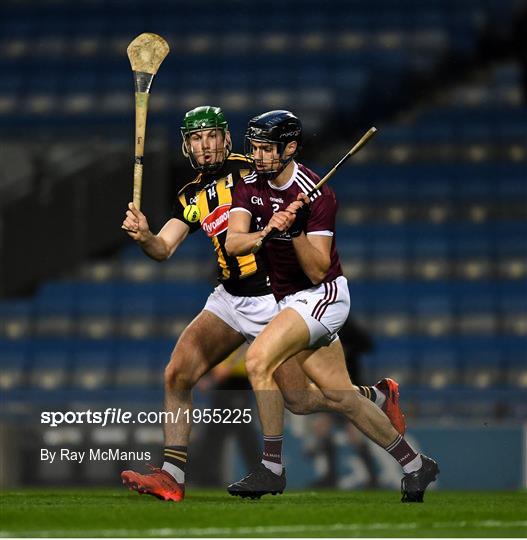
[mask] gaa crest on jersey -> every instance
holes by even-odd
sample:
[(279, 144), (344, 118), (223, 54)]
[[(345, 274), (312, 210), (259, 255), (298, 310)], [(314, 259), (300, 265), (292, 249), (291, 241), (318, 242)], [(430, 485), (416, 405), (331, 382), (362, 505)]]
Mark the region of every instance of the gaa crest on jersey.
[(214, 237), (226, 231), (228, 227), (228, 221), (231, 204), (224, 204), (215, 208), (214, 211), (207, 215), (202, 221), (202, 229), (208, 237)]

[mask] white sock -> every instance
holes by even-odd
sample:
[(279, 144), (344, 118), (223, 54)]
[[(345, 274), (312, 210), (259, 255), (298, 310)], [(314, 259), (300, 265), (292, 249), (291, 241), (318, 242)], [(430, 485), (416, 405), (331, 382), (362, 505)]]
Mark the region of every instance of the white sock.
[(171, 463), (165, 461), (163, 464), (162, 469), (168, 473), (174, 478), (177, 483), (181, 484), (185, 484), (185, 472), (176, 466)]
[(403, 469), (404, 473), (409, 473), (414, 472), (418, 470), (422, 467), (422, 462), (421, 455), (417, 453), (417, 456), (411, 461), (405, 465), (404, 464)]
[(384, 393), (380, 390), (376, 388), (375, 389), (376, 396), (375, 403), (380, 409), (383, 406), (386, 400), (386, 397)]
[(283, 466), (281, 463), (277, 463), (265, 460), (262, 460), (261, 463), (275, 474), (281, 477)]

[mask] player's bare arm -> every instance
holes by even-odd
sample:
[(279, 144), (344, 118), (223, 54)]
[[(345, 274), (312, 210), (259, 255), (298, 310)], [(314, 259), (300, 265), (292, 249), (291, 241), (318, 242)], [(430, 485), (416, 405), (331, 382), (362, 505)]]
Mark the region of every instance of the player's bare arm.
[(303, 233), (292, 239), (293, 246), (302, 269), (314, 285), (321, 283), (328, 273), (330, 266), (330, 256), (332, 237), (313, 234), (307, 235)]
[(148, 222), (145, 215), (130, 202), (123, 225), (126, 229), (129, 236), (136, 241), (146, 255), (155, 260), (160, 261), (164, 261), (171, 257), (177, 248), (184, 240), (188, 234), (190, 228), (183, 222), (174, 218), (170, 219), (163, 227), (157, 235), (153, 234), (150, 230)]
[[(302, 232), (301, 234), (292, 238), (294, 249), (302, 269), (314, 285), (319, 284), (325, 278), (330, 267), (331, 257), (330, 255), (331, 251), (332, 237), (312, 234), (308, 235)], [(286, 212), (295, 215), (306, 205), (310, 203), (308, 196), (303, 193), (299, 193), (296, 200), (287, 207)]]
[(250, 233), (251, 216), (248, 212), (242, 211), (231, 211), (229, 215), (229, 223), (225, 246), (227, 252), (229, 256), (237, 256), (249, 254), (257, 241), (270, 231), (270, 228), (266, 227), (263, 230)]

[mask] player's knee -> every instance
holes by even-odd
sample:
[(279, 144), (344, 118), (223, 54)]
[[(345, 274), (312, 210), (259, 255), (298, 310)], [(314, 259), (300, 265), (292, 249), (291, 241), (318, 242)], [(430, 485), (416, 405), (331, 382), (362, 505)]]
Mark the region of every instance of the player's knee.
[(165, 388), (168, 390), (177, 390), (190, 389), (197, 383), (197, 378), (194, 370), (190, 369), (189, 365), (176, 359), (172, 358), (168, 365), (165, 367), (164, 378)]
[(164, 378), (165, 388), (168, 390), (173, 390), (181, 386), (182, 381), (181, 378), (181, 374), (180, 370), (178, 366), (171, 362), (166, 366), (164, 373)]
[(273, 376), (268, 365), (268, 360), (263, 349), (250, 347), (247, 353), (245, 362), (247, 373), (251, 381), (259, 381)]
[(284, 399), (285, 408), (295, 415), (306, 415), (316, 411), (316, 407), (311, 394), (309, 387), (305, 388), (296, 387), (292, 388), (289, 387), (286, 380), (282, 377), (277, 379), (281, 391)]
[(293, 392), (292, 394), (284, 395), (284, 403), (287, 410), (296, 415), (306, 415), (315, 412), (309, 400), (302, 396), (296, 395)]

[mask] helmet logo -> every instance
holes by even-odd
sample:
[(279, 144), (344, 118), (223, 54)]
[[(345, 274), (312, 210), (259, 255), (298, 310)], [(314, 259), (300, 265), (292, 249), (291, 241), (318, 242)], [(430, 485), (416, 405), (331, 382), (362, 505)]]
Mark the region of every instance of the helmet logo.
[(280, 138), (282, 138), (294, 136), (298, 136), (300, 134), (300, 130), (294, 130), (292, 131), (291, 131), (280, 134)]

